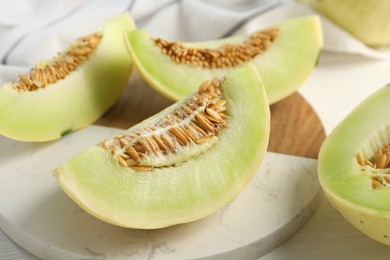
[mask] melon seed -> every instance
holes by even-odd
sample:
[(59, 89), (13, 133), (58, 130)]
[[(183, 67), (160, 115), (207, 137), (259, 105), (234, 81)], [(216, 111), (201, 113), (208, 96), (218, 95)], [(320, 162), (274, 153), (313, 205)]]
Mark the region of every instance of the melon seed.
[(209, 136), (205, 136), (201, 138), (196, 139), (195, 142), (198, 144), (203, 143), (207, 141), (213, 137), (213, 135), (207, 135)]
[(372, 185), (374, 189), (376, 189), (382, 187), (383, 184), (378, 181), (377, 179), (373, 179), (372, 181)]
[[(250, 35), (248, 40), (237, 44), (226, 44), (217, 49), (199, 48), (186, 47), (181, 41), (170, 42), (161, 38), (153, 39), (155, 43), (161, 50), (163, 54), (169, 55), (172, 60), (177, 63), (188, 64), (208, 68), (218, 68), (233, 67), (246, 62), (261, 54), (272, 45), (279, 33), (279, 29), (272, 28), (270, 29), (256, 32)], [(206, 86), (201, 85), (202, 90), (209, 85), (209, 82), (205, 82)]]
[(132, 170), (141, 171), (151, 171), (152, 169), (152, 167), (148, 166), (138, 166), (134, 165), (136, 166), (130, 166), (130, 168), (134, 169)]

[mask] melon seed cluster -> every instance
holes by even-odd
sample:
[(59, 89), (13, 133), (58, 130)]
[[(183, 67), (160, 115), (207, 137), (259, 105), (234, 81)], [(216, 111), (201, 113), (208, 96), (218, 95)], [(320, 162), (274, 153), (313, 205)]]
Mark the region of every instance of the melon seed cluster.
[[(227, 126), (226, 120), (228, 117), (224, 112), (226, 109), (226, 102), (223, 98), (222, 86), (224, 79), (213, 78), (215, 79), (202, 83), (197, 92), (178, 108), (171, 113), (164, 116), (154, 124), (144, 126), (129, 133), (119, 135), (112, 139), (101, 142), (99, 146), (110, 151), (122, 166), (131, 168), (138, 171), (149, 171), (153, 169), (154, 165), (146, 165), (141, 161), (148, 157), (157, 157), (164, 160), (164, 157), (172, 156), (181, 151), (186, 147), (203, 144), (209, 142), (213, 138), (220, 133), (222, 128)], [(168, 162), (165, 166), (169, 166)]]
[(163, 53), (169, 55), (171, 59), (177, 63), (188, 64), (208, 68), (219, 68), (232, 67), (246, 62), (265, 51), (275, 40), (279, 32), (279, 29), (270, 29), (256, 32), (250, 35), (249, 39), (240, 44), (226, 44), (217, 49), (213, 49), (203, 48), (205, 49), (186, 47), (181, 41), (170, 42), (160, 38), (154, 39), (154, 41), (161, 49)]
[[(357, 161), (360, 166), (365, 166), (367, 165), (373, 168), (378, 169), (386, 169), (390, 168), (390, 143), (386, 143), (383, 148), (377, 150), (376, 154), (375, 155), (371, 160), (366, 159), (362, 153), (358, 153), (357, 156)], [(383, 174), (376, 174), (376, 175), (372, 177), (372, 186), (375, 190), (377, 188), (390, 186), (390, 175), (385, 173), (381, 173)]]
[(99, 43), (102, 37), (98, 32), (94, 34), (77, 39), (67, 51), (60, 53), (52, 59), (49, 64), (41, 66), (40, 64), (31, 69), (29, 75), (20, 74), (17, 81), (12, 82), (12, 85), (15, 90), (23, 92), (34, 91), (38, 89), (43, 88), (50, 84), (62, 79), (72, 71), (76, 69), (83, 61), (87, 60)]

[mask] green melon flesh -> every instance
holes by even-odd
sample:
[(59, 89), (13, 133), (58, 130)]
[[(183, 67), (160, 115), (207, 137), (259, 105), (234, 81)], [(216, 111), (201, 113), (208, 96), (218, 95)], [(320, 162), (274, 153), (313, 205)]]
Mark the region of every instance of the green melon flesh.
[(352, 0), (322, 0), (320, 1), (316, 0), (300, 0), (300, 1), (309, 5), (326, 16), (334, 22), (348, 31), (367, 45), (376, 46), (390, 44), (390, 2), (387, 0), (358, 0), (360, 1)]
[[(284, 21), (272, 27), (279, 28), (280, 32), (277, 38), (265, 52), (257, 56), (251, 61), (255, 66), (259, 72), (265, 86), (269, 102), (271, 104), (287, 96), (296, 90), (313, 71), (318, 61), (322, 46), (322, 31), (320, 22), (318, 16), (311, 16)], [(146, 31), (138, 30), (134, 30), (127, 33), (128, 46), (134, 62), (137, 67), (151, 86), (164, 95), (174, 100), (178, 100), (190, 94), (197, 87), (199, 83), (209, 78), (219, 76), (228, 75), (234, 69), (210, 69), (198, 67), (191, 65), (174, 63), (169, 56), (162, 53), (160, 48), (155, 44), (151, 37)], [(188, 46), (204, 48), (217, 48), (223, 44), (232, 43), (238, 43), (248, 38), (248, 36), (242, 35), (213, 41), (190, 43), (184, 43)]]
[(6, 83), (0, 90), (0, 134), (20, 141), (46, 141), (56, 139), (73, 130), (89, 125), (97, 119), (119, 98), (127, 84), (132, 66), (131, 58), (128, 53), (124, 38), (124, 31), (135, 28), (133, 21), (127, 13), (112, 19), (105, 24), (101, 30), (103, 38), (88, 60), (81, 63), (79, 68), (69, 73), (65, 78), (36, 91), (26, 92), (18, 92), (12, 88), (11, 83)]
[[(373, 189), (371, 183), (371, 174), (375, 171), (370, 167), (365, 165), (364, 172), (357, 162), (356, 156), (358, 152), (362, 152), (366, 158), (372, 157), (378, 149), (383, 147), (384, 144), (390, 142), (390, 122), (388, 101), (390, 100), (390, 84), (375, 93), (369, 97), (352, 111), (350, 115), (337, 126), (324, 143), (321, 149), (319, 156), (318, 169), (319, 179), (323, 189), (331, 204), (350, 222), (358, 229), (372, 238), (385, 244), (390, 245), (390, 187)], [(377, 168), (376, 172), (381, 172), (386, 174), (390, 174), (390, 169), (378, 170)]]
[[(121, 166), (108, 151), (97, 146), (92, 147), (78, 155), (57, 169), (55, 175), (63, 190), (82, 208), (99, 219), (115, 225), (134, 228), (151, 229), (164, 227), (196, 220), (211, 214), (225, 205), (235, 197), (247, 184), (255, 174), (263, 158), (268, 144), (270, 120), (268, 103), (262, 82), (255, 69), (251, 66), (242, 68), (227, 76), (223, 89), (227, 103), (228, 127), (224, 128), (218, 136), (218, 142), (197, 156), (179, 165), (168, 167), (156, 168), (148, 172), (140, 172)], [(179, 106), (180, 102), (169, 107), (152, 117), (142, 122), (141, 125), (155, 122), (164, 115), (174, 110)], [(139, 126), (132, 127), (127, 132)]]

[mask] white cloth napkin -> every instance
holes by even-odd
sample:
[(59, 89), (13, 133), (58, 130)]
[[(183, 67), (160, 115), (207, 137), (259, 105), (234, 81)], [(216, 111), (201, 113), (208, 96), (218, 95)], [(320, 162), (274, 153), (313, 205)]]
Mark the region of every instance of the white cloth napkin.
[[(59, 51), (67, 47), (70, 42), (82, 35), (88, 34), (93, 32), (112, 16), (125, 12), (130, 12), (134, 19), (138, 28), (147, 30), (154, 36), (164, 37), (173, 40), (194, 41), (207, 40), (254, 31), (285, 19), (299, 16), (315, 14), (316, 12), (309, 8), (290, 0), (141, 0), (66, 0), (13, 0), (2, 4), (0, 10), (0, 85), (7, 81), (16, 80), (18, 73), (26, 73), (37, 61), (51, 58)], [(381, 60), (390, 58), (390, 49), (381, 50), (369, 48), (346, 32), (325, 18), (321, 17), (324, 33), (324, 47), (325, 51), (358, 55), (369, 60)], [(323, 107), (319, 114), (326, 113), (327, 106)], [(318, 100), (308, 100), (313, 104)]]

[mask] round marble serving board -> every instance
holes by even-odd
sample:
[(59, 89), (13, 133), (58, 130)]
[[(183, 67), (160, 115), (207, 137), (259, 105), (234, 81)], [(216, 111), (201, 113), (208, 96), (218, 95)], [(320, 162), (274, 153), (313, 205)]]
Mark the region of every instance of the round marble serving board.
[(320, 121), (310, 106), (299, 94), (295, 94), (271, 106), (272, 117), (269, 150), (264, 161), (253, 180), (235, 200), (211, 216), (194, 222), (156, 230), (140, 230), (121, 228), (103, 222), (84, 212), (60, 189), (51, 173), (53, 169), (79, 152), (103, 139), (114, 135), (147, 117), (159, 111), (172, 103), (149, 87), (136, 72), (122, 98), (96, 123), (103, 126), (93, 126), (71, 133), (60, 140), (46, 143), (24, 143), (0, 137), (0, 225), (1, 229), (14, 241), (33, 254), (44, 259), (227, 259), (256, 259), (275, 248), (292, 235), (306, 222), (318, 205), (320, 192), (316, 170), (317, 164), (315, 159), (325, 135)]

